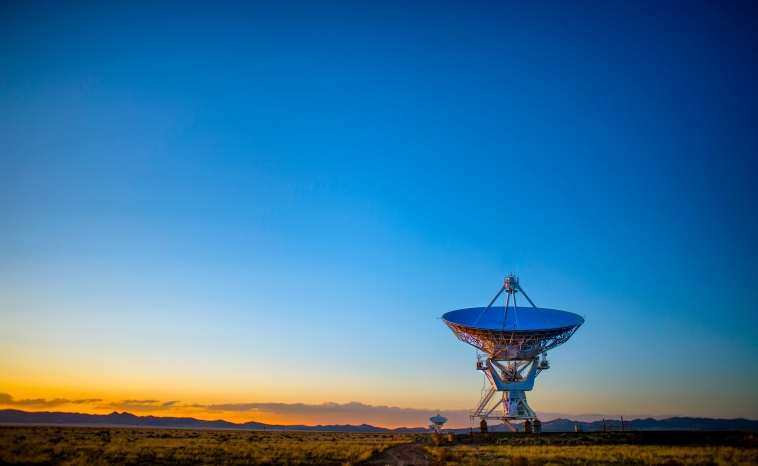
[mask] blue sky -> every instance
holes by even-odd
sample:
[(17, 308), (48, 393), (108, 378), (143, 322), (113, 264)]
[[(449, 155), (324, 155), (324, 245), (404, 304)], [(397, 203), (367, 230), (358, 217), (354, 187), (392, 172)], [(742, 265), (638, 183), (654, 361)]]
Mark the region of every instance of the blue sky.
[[(451, 309), (485, 305), (511, 271), (538, 305), (580, 313), (587, 321), (569, 343), (551, 352), (552, 369), (540, 376), (528, 399), (537, 412), (758, 417), (757, 218), (758, 39), (756, 7), (748, 3), (658, 2), (502, 3), (312, 2), (69, 4), (27, 2), (0, 6), (0, 391), (19, 399), (180, 400), (185, 404), (361, 402), (367, 405), (450, 411), (472, 408), (483, 380), (473, 368), (474, 350), (457, 341), (437, 317)], [(233, 415), (261, 419), (261, 412), (247, 410)], [(283, 420), (316, 420), (281, 414)]]

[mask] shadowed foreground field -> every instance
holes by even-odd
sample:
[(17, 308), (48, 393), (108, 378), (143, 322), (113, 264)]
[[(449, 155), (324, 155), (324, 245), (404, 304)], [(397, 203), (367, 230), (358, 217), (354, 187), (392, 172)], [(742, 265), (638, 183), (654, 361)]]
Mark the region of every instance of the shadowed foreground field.
[(463, 442), (438, 446), (428, 442), (411, 445), (379, 454), (391, 447), (429, 439), (424, 435), (392, 434), (289, 432), (263, 432), (224, 430), (195, 430), (152, 428), (112, 428), (7, 426), (0, 428), (0, 465), (273, 465), (316, 465), (341, 466), (370, 461), (371, 466), (401, 466), (430, 464), (434, 466), (538, 466), (575, 465), (580, 466), (617, 465), (676, 466), (754, 465), (758, 465), (758, 435), (752, 433), (648, 432), (605, 434), (525, 434), (478, 437), (473, 444), (464, 435)]
[(514, 435), (493, 439), (489, 442), (443, 446), (425, 446), (429, 457), (441, 464), (452, 466), (468, 466), (499, 465), (503, 466), (610, 465), (633, 465), (668, 466), (691, 465), (705, 466), (720, 465), (758, 465), (758, 434), (750, 433), (660, 432), (600, 434), (577, 435), (573, 434)]
[(340, 465), (359, 463), (377, 455), (389, 447), (414, 441), (416, 436), (409, 434), (392, 434), (281, 432), (131, 428), (47, 427), (38, 426), (31, 427), (0, 426), (0, 464), (51, 465), (198, 465), (206, 464), (235, 465)]

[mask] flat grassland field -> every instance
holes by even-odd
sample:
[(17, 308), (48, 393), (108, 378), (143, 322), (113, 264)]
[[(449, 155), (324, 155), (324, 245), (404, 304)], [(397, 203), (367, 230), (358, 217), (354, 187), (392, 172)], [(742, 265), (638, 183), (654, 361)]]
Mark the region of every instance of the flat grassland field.
[(388, 434), (297, 432), (269, 432), (230, 430), (199, 430), (155, 428), (12, 426), (2, 426), (0, 430), (0, 464), (47, 465), (178, 465), (212, 464), (235, 465), (342, 465), (362, 462), (390, 447), (417, 440), (418, 435), (402, 434)]
[[(320, 465), (339, 466), (357, 464), (368, 460), (379, 466), (397, 463), (381, 453), (391, 447), (409, 443), (424, 442), (411, 446), (422, 460), (424, 452), (431, 466), (542, 466), (571, 465), (583, 466), (606, 465), (695, 466), (758, 465), (758, 433), (684, 433), (661, 436), (654, 433), (616, 434), (544, 434), (540, 436), (510, 436), (469, 444), (466, 437), (462, 443), (435, 445), (427, 435), (409, 434), (301, 432), (268, 432), (233, 430), (201, 430), (158, 428), (19, 426), (0, 426), (0, 465), (274, 465)], [(646, 444), (657, 438), (665, 442), (658, 444)]]
[(622, 465), (676, 466), (687, 465), (697, 466), (732, 465), (758, 465), (758, 433), (740, 432), (634, 432), (609, 434), (570, 434), (550, 433), (537, 436), (519, 434), (498, 439), (493, 442), (467, 445), (435, 446), (429, 444), (425, 448), (432, 463), (465, 466), (495, 465), (499, 466)]

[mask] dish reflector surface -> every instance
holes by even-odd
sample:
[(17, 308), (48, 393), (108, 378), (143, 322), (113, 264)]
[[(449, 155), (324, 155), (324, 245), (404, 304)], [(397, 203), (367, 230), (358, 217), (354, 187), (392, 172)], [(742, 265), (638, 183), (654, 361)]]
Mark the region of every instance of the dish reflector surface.
[(564, 343), (585, 322), (581, 316), (568, 312), (550, 309), (519, 307), (506, 309), (501, 306), (487, 309), (483, 307), (463, 309), (451, 311), (443, 315), (442, 319), (460, 340), (474, 346), (494, 359), (523, 360), (534, 358), (541, 353)]
[(582, 324), (585, 320), (577, 314), (564, 311), (543, 308), (521, 307), (509, 307), (507, 314), (503, 306), (496, 307), (492, 306), (484, 312), (484, 307), (471, 308), (456, 310), (445, 313), (442, 317), (445, 321), (466, 327), (490, 330), (530, 331), (569, 328)]

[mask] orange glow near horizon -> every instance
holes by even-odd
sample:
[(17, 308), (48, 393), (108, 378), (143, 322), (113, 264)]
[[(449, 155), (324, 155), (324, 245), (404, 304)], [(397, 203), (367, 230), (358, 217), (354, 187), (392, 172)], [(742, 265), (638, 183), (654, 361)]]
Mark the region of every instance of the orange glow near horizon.
[(161, 409), (157, 407), (153, 409), (121, 409), (89, 406), (85, 407), (69, 404), (60, 406), (53, 409), (42, 409), (36, 408), (23, 410), (36, 412), (45, 411), (77, 412), (84, 414), (106, 415), (115, 412), (121, 413), (126, 412), (138, 416), (146, 416), (150, 415), (162, 417), (186, 417), (209, 421), (221, 420), (239, 424), (253, 421), (268, 424), (291, 424), (308, 423), (308, 419), (300, 419), (293, 417), (279, 416), (257, 412), (246, 412), (240, 413), (229, 411), (211, 411), (195, 408), (186, 408), (182, 407), (171, 409)]
[(205, 421), (214, 421), (221, 420), (237, 424), (242, 424), (248, 422), (255, 422), (272, 425), (344, 425), (349, 424), (353, 425), (366, 424), (385, 428), (414, 427), (423, 427), (423, 422), (426, 418), (421, 418), (417, 424), (377, 422), (366, 419), (356, 422), (349, 419), (314, 419), (310, 417), (285, 416), (256, 412), (250, 412), (240, 413), (228, 411), (207, 411), (189, 408), (180, 408), (169, 410), (132, 411), (126, 410), (104, 409), (71, 405), (61, 405), (53, 408), (25, 407), (0, 405), (0, 409), (16, 409), (31, 412), (61, 412), (100, 415), (105, 415), (115, 412), (126, 412), (138, 416), (146, 416), (186, 418), (192, 418)]
[[(105, 399), (85, 397), (76, 398), (63, 396), (60, 392), (48, 397), (40, 396), (39, 391), (26, 392), (25, 396), (16, 396), (23, 391), (11, 392), (0, 389), (0, 409), (15, 409), (31, 412), (62, 412), (101, 415), (105, 415), (115, 412), (122, 413), (126, 412), (136, 416), (185, 417), (208, 421), (222, 420), (233, 423), (240, 424), (252, 421), (272, 425), (353, 425), (368, 424), (378, 427), (390, 428), (405, 427), (422, 427), (433, 410), (364, 405), (360, 403), (339, 404), (335, 403), (310, 404), (288, 403), (259, 403), (277, 407), (287, 412), (276, 413), (254, 408), (246, 408), (244, 403), (229, 403), (225, 405), (237, 407), (230, 409), (216, 406), (222, 403), (173, 402), (155, 399), (136, 399), (132, 397), (121, 397)], [(458, 421), (462, 426), (463, 419)], [(356, 406), (358, 410), (350, 410)]]

